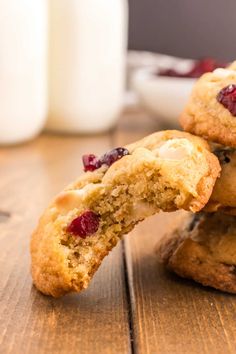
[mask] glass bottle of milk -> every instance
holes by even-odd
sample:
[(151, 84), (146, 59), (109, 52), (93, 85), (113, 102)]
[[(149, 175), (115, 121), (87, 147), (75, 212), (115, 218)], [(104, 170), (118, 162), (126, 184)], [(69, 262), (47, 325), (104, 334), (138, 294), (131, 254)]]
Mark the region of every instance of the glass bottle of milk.
[(122, 107), (125, 78), (125, 65), (127, 41), (127, 23), (128, 5), (126, 0), (50, 0), (50, 35), (49, 102), (49, 119), (46, 127), (53, 130), (74, 133), (94, 133), (106, 130), (113, 126)]
[(47, 114), (47, 35), (47, 0), (0, 0), (0, 144), (7, 144), (18, 143), (32, 138), (43, 128)]

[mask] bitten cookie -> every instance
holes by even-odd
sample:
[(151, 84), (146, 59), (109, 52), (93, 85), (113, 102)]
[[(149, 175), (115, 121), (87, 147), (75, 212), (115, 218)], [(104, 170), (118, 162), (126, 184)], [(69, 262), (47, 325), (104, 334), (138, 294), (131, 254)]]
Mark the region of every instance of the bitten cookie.
[(212, 212), (219, 211), (225, 212), (232, 215), (236, 215), (236, 149), (227, 147), (219, 147), (213, 150), (220, 162), (222, 170), (221, 171), (220, 178), (218, 178), (214, 187), (213, 192), (208, 203), (204, 209), (206, 211)]
[(220, 170), (218, 159), (209, 150), (208, 144), (202, 139), (183, 132), (173, 131), (158, 132), (124, 148), (117, 148), (99, 158), (89, 155), (83, 157), (86, 173), (56, 197), (40, 219), (39, 224), (32, 236), (31, 246), (32, 266), (32, 274), (34, 283), (41, 292), (57, 297), (72, 291), (79, 291), (87, 287), (93, 275), (99, 266), (103, 259), (123, 235), (131, 231), (138, 222), (160, 210), (169, 211), (183, 208), (195, 212), (204, 207), (210, 197), (213, 186)]
[(216, 213), (210, 214), (206, 213), (190, 214), (179, 220), (179, 224), (176, 229), (162, 239), (157, 246), (157, 250), (158, 260), (162, 262), (167, 268), (176, 273), (182, 277), (192, 279), (206, 286), (210, 286), (223, 291), (232, 293), (236, 293), (236, 217), (220, 213)]
[(184, 130), (218, 143), (229, 146), (236, 147), (236, 62), (235, 62), (225, 69), (219, 68), (214, 70), (213, 72), (204, 74), (196, 83), (194, 87), (190, 98), (185, 109), (180, 118), (180, 122)]

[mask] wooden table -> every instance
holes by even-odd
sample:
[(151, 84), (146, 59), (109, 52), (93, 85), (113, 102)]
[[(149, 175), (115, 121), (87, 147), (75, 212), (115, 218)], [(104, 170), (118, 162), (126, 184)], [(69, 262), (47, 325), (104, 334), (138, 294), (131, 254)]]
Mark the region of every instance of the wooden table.
[(0, 248), (1, 252), (0, 265), (1, 272), (0, 281), (0, 353), (26, 354), (85, 353), (142, 353), (178, 353), (182, 354), (201, 353), (221, 354), (236, 353), (236, 297), (202, 287), (190, 281), (185, 281), (164, 271), (157, 263), (154, 248), (157, 241), (167, 230), (176, 217), (176, 213), (168, 214), (160, 214), (145, 221), (121, 242), (106, 259), (95, 276), (89, 289), (79, 294), (70, 295), (60, 299), (55, 299), (41, 295), (32, 285), (30, 274), (29, 238), (40, 214), (53, 196), (82, 171), (81, 154), (89, 152), (100, 154), (114, 146), (121, 146), (160, 128), (154, 121), (137, 112), (130, 112), (123, 115), (116, 128), (109, 134), (91, 137), (64, 136), (44, 134), (32, 142), (20, 146), (0, 149)]

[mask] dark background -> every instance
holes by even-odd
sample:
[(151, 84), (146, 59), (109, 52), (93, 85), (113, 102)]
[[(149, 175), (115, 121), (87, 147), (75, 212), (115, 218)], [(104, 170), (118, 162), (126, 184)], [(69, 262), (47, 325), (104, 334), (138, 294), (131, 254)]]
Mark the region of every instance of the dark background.
[(129, 0), (130, 9), (129, 30), (129, 48), (139, 50), (147, 50), (184, 57), (195, 58), (210, 56), (220, 59), (231, 60), (236, 58), (236, 0), (133, 0)]

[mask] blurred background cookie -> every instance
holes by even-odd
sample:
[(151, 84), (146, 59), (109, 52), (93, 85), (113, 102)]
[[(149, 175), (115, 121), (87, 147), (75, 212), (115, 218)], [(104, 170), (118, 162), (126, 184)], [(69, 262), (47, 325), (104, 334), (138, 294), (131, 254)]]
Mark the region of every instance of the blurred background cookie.
[(189, 101), (180, 117), (180, 122), (184, 130), (203, 137), (215, 142), (225, 145), (236, 147), (236, 122), (235, 118), (236, 114), (236, 79), (235, 62), (232, 65), (226, 68), (216, 68), (213, 72), (204, 74), (195, 84), (191, 95)]

